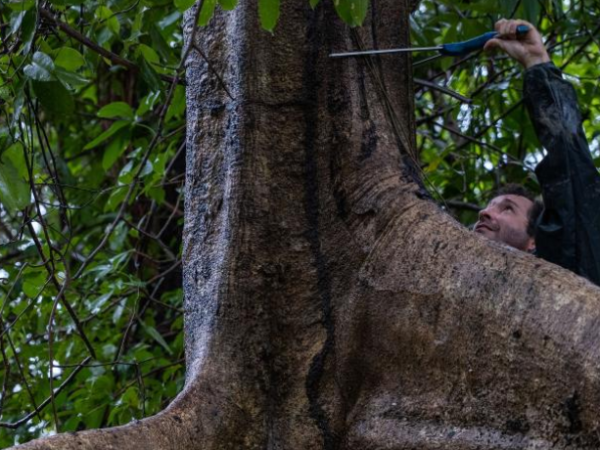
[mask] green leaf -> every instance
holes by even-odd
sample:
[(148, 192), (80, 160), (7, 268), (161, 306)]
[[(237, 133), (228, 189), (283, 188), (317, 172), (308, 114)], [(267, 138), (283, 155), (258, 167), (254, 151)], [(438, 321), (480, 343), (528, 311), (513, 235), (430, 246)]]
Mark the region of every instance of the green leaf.
[(11, 122), (11, 126), (17, 126), (18, 121), (19, 122), (22, 110), (25, 103), (25, 83), (22, 83), (14, 89), (15, 93), (13, 98), (13, 102), (12, 106), (13, 110), (13, 116)]
[(195, 0), (174, 0), (174, 4), (177, 9), (182, 12), (183, 12), (190, 8), (195, 2)]
[(104, 152), (102, 163), (104, 170), (110, 169), (123, 153), (129, 144), (129, 135), (130, 137), (129, 129), (125, 129), (118, 132), (115, 137), (112, 141), (107, 147)]
[(156, 187), (150, 187), (145, 190), (145, 193), (159, 204), (162, 204), (164, 201), (166, 196), (165, 192), (163, 188), (158, 186), (154, 186)]
[(169, 27), (180, 20), (181, 16), (181, 12), (180, 12), (176, 10), (172, 13), (166, 16), (161, 20), (157, 23), (157, 25), (160, 29), (164, 29)]
[(13, 251), (18, 251), (22, 247), (26, 247), (29, 243), (29, 241), (24, 239), (8, 242), (4, 244), (0, 244), (0, 253), (7, 254), (5, 253), (10, 253)]
[(522, 6), (524, 10), (524, 19), (534, 24), (538, 22), (541, 9), (540, 0), (523, 0)]
[(95, 276), (94, 280), (100, 280), (110, 273), (115, 269), (111, 264), (100, 264), (86, 270), (83, 276), (93, 275)]
[(7, 1), (7, 2), (3, 4), (8, 7), (10, 9), (14, 11), (23, 11), (31, 9), (35, 4), (35, 0), (20, 0), (18, 1)]
[(562, 19), (563, 18), (565, 14), (562, 9), (562, 1), (560, 0), (552, 0), (552, 13), (553, 11), (555, 17)]
[(153, 164), (153, 168), (155, 175), (154, 180), (160, 180), (165, 174), (165, 170), (166, 164), (170, 157), (169, 153), (159, 153), (154, 160)]
[[(143, 98), (135, 114), (140, 117), (149, 111), (152, 110), (157, 101), (159, 100), (161, 93), (159, 90), (154, 92), (150, 92), (147, 96)], [(169, 121), (168, 112), (166, 120)]]
[(39, 51), (33, 54), (33, 62), (37, 64), (42, 67), (46, 68), (51, 73), (54, 69), (54, 64), (50, 56), (42, 52)]
[(151, 64), (159, 64), (160, 62), (160, 58), (157, 53), (154, 49), (144, 44), (140, 44), (138, 48), (140, 53), (141, 53), (146, 61)]
[(34, 272), (29, 272), (24, 274), (23, 279), (23, 291), (26, 295), (32, 299), (36, 299), (41, 293), (42, 289), (46, 283), (46, 274), (42, 271), (36, 271)]
[(54, 74), (58, 79), (60, 81), (69, 89), (75, 89), (89, 84), (89, 80), (83, 77), (78, 74), (71, 72), (59, 67), (57, 67), (54, 72)]
[(2, 154), (2, 158), (8, 158), (12, 162), (14, 166), (17, 170), (19, 176), (26, 180), (28, 175), (28, 171), (22, 144), (19, 142), (17, 142), (8, 147)]
[(81, 418), (79, 416), (73, 415), (66, 422), (62, 423), (61, 430), (61, 431), (66, 432), (73, 432), (77, 431), (78, 427), (81, 422)]
[(15, 212), (23, 209), (30, 204), (30, 185), (18, 174), (18, 170), (8, 158), (4, 158), (0, 160), (0, 202), (11, 212)]
[(118, 36), (120, 32), (120, 23), (117, 16), (112, 12), (112, 10), (105, 6), (101, 6), (96, 9), (96, 17), (100, 19), (104, 22), (106, 26), (114, 35)]
[(225, 10), (233, 10), (237, 5), (238, 4), (238, 0), (219, 0), (219, 5)]
[(202, 26), (206, 26), (209, 22), (213, 15), (216, 5), (216, 0), (203, 0), (202, 7), (199, 16), (198, 21), (198, 25)]
[(99, 371), (98, 374), (99, 376), (94, 377), (90, 380), (86, 380), (90, 385), (93, 389), (93, 394), (98, 396), (103, 397), (105, 392), (110, 392), (114, 385), (114, 380), (111, 374), (104, 371)]
[(103, 118), (114, 118), (133, 119), (134, 115), (133, 111), (130, 105), (124, 102), (119, 101), (108, 104), (103, 107), (98, 111), (97, 116)]
[(186, 105), (185, 102), (185, 88), (182, 86), (177, 86), (171, 103), (168, 108), (166, 116), (166, 120), (169, 121), (175, 116), (182, 116), (185, 110)]
[(114, 324), (117, 324), (121, 318), (123, 314), (125, 307), (125, 302), (124, 300), (118, 304), (115, 309), (113, 313), (112, 320)]
[(55, 51), (56, 49), (52, 46), (49, 44), (47, 40), (42, 40), (38, 42), (38, 46), (35, 51), (38, 51), (50, 56), (52, 60), (54, 57)]
[(139, 58), (140, 63), (141, 73), (142, 78), (146, 83), (151, 90), (161, 90), (161, 81), (155, 70), (152, 67), (146, 60), (145, 58)]
[(140, 399), (139, 398), (138, 393), (136, 388), (132, 386), (133, 387), (129, 387), (121, 397), (121, 401), (127, 405), (132, 408), (136, 408), (136, 410), (139, 406)]
[(272, 32), (276, 25), (278, 21), (280, 13), (280, 0), (259, 0), (259, 7), (258, 5), (260, 21), (263, 28), (268, 31)]
[(23, 70), (26, 76), (34, 80), (39, 81), (51, 81), (53, 78), (52, 73), (54, 70), (54, 64), (51, 58), (47, 55), (39, 51), (34, 54), (32, 63), (25, 66)]
[(145, 331), (158, 343), (166, 350), (169, 355), (173, 355), (172, 351), (160, 333), (153, 327), (148, 325), (143, 322), (141, 322), (142, 325)]
[(89, 308), (91, 313), (95, 314), (99, 312), (106, 302), (112, 297), (113, 293), (112, 289), (111, 291), (102, 295), (98, 297), (93, 301), (91, 303)]
[[(18, 315), (24, 311), (28, 306), (31, 302), (24, 299), (20, 301), (11, 302), (10, 307), (12, 313), (16, 315)], [(40, 291), (38, 291), (33, 295), (35, 295)]]
[(85, 64), (85, 60), (83, 56), (76, 49), (69, 47), (60, 48), (54, 61), (54, 64), (67, 70), (72, 72), (77, 70)]
[(88, 144), (84, 146), (83, 150), (87, 150), (95, 147), (103, 142), (112, 136), (124, 127), (131, 124), (129, 121), (121, 120), (122, 121), (117, 121), (112, 124), (106, 131), (101, 134)]
[(42, 82), (36, 81), (32, 81), (32, 85), (35, 95), (46, 110), (54, 114), (69, 115), (74, 111), (74, 102), (73, 98), (67, 89), (63, 85), (63, 84), (57, 81)]
[(173, 49), (169, 47), (169, 46), (156, 26), (150, 26), (150, 34), (152, 41), (152, 45), (160, 55), (164, 61), (168, 61), (174, 58), (174, 54)]
[(338, 14), (347, 24), (353, 27), (362, 25), (363, 22), (366, 16), (369, 4), (369, 0), (334, 0), (335, 7)]
[(37, 14), (36, 9), (32, 8), (27, 10), (25, 16), (22, 20), (20, 28), (21, 34), (21, 40), (23, 43), (21, 51), (22, 55), (27, 55), (30, 53), (33, 40), (37, 26)]
[(20, 28), (24, 17), (25, 17), (26, 11), (22, 11), (20, 12), (16, 12), (12, 14), (11, 13), (10, 25), (10, 29), (9, 36), (13, 34), (16, 34)]
[(499, 8), (503, 17), (510, 17), (510, 16), (513, 12), (515, 7), (520, 0), (505, 0), (496, 5), (495, 5), (491, 2), (487, 3), (491, 6), (492, 4), (495, 10), (499, 5)]
[(118, 181), (123, 184), (130, 184), (134, 177), (133, 168), (134, 170), (134, 164), (133, 160), (129, 160), (123, 167), (119, 175)]
[(310, 5), (313, 10), (317, 5), (318, 5), (320, 0), (310, 0)]
[[(124, 222), (120, 222), (115, 228), (112, 234), (109, 239), (109, 247), (112, 251), (116, 252), (123, 249), (126, 242), (127, 237), (128, 233), (128, 225)], [(128, 254), (125, 252), (121, 255), (124, 255), (124, 259), (126, 259)]]
[(125, 198), (127, 194), (128, 190), (128, 186), (122, 186), (113, 190), (111, 194), (104, 207), (104, 212), (108, 212), (116, 210), (120, 205)]

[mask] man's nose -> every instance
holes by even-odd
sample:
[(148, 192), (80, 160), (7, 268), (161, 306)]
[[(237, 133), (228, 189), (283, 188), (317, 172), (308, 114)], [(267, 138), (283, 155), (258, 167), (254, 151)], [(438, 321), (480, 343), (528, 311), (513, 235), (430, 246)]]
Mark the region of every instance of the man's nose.
[(491, 220), (492, 218), (492, 212), (490, 208), (487, 207), (485, 208), (479, 212), (478, 217), (479, 215), (479, 220)]

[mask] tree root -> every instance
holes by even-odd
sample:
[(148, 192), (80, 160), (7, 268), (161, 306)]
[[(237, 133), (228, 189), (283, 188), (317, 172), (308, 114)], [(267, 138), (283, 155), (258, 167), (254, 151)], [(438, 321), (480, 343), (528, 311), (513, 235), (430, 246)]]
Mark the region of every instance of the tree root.
[(154, 416), (146, 419), (134, 421), (124, 426), (71, 433), (63, 433), (39, 439), (17, 446), (18, 450), (100, 450), (176, 449), (180, 450), (197, 449), (201, 442), (202, 424), (196, 413), (200, 408), (195, 407), (194, 403), (201, 403), (201, 397), (197, 397), (196, 389), (185, 389), (168, 408)]

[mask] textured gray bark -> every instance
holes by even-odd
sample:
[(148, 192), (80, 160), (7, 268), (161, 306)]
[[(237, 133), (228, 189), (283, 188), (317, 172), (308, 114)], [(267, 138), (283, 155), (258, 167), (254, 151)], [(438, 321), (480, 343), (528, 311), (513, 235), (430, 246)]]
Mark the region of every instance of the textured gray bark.
[(360, 45), (390, 47), (408, 44), (408, 16), (413, 0), (373, 0), (369, 24), (355, 33), (341, 24), (327, 1), (312, 12), (304, 0), (282, 2), (282, 20), (273, 36), (259, 29), (255, 1), (242, 2), (233, 13), (219, 13), (209, 27), (198, 32), (198, 42), (235, 97), (231, 100), (197, 54), (188, 61), (188, 140), (184, 266), (187, 378), (185, 389), (165, 413), (121, 428), (63, 435), (29, 444), (23, 448), (216, 449), (448, 449), (599, 449), (598, 439), (600, 316), (598, 288), (568, 272), (523, 253), (481, 239), (452, 220), (428, 198), (415, 168), (411, 69), (408, 55), (382, 58), (371, 65), (359, 60), (331, 61), (326, 54)]

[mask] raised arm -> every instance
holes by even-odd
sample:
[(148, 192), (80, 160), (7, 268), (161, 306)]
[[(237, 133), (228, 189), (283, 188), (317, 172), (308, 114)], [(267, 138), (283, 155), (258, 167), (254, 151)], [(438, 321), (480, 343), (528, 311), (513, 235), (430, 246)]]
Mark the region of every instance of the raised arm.
[[(528, 22), (503, 20), (496, 23), (496, 28), (501, 34), (500, 38), (488, 42), (487, 48), (499, 48), (525, 67), (524, 99), (537, 135), (548, 154), (536, 168), (536, 174), (541, 185), (545, 208), (538, 224), (536, 236), (536, 255), (582, 275), (600, 285), (600, 177), (592, 159), (583, 129), (575, 91), (570, 83), (563, 79), (561, 71), (552, 64), (538, 31)], [(531, 29), (527, 35), (517, 38), (515, 30), (519, 24), (527, 24)]]

